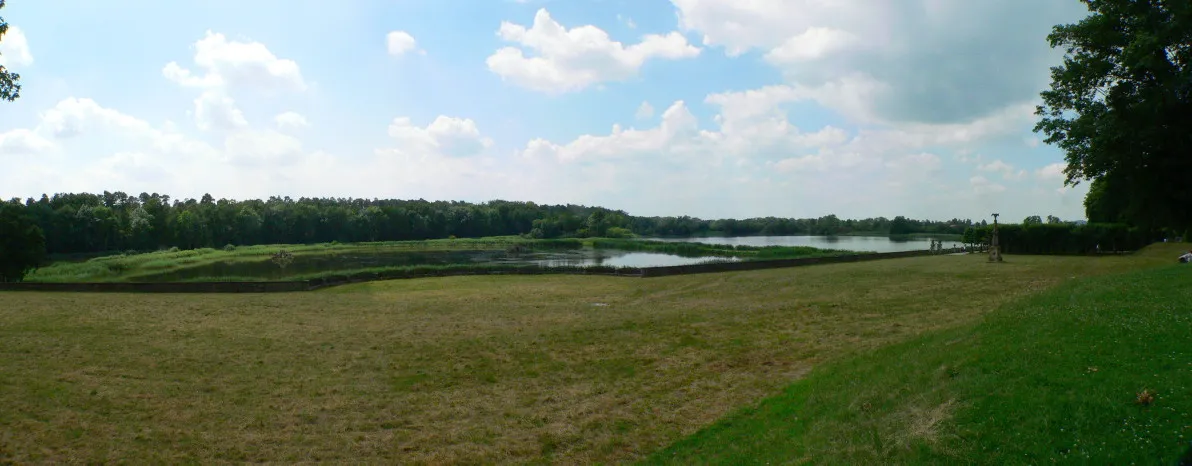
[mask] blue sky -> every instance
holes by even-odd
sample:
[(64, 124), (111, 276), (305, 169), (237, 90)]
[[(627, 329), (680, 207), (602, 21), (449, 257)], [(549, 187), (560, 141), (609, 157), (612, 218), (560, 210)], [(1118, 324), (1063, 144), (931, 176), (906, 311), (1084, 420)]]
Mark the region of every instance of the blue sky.
[(1086, 12), (1077, 0), (911, 0), (900, 2), (789, 0), (429, 0), (328, 2), (300, 1), (162, 1), (13, 0), (0, 14), (14, 26), (0, 41), (0, 63), (22, 74), (23, 98), (0, 107), (0, 197), (30, 197), (44, 193), (89, 191), (162, 192), (178, 197), (214, 196), (241, 199), (274, 195), (482, 200), (501, 199), (603, 205), (641, 215), (691, 215), (703, 217), (797, 216), (981, 218), (996, 210), (1013, 219), (1036, 214), (1082, 219), (1084, 186), (1064, 188), (1060, 151), (1037, 142), (1031, 112), (1061, 56), (1044, 39), (1053, 24), (1078, 21)]

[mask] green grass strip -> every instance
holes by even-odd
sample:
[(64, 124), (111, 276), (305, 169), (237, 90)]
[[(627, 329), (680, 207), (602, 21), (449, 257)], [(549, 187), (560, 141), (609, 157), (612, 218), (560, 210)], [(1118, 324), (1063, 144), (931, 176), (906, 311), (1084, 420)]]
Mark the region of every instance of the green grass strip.
[(981, 323), (920, 337), (915, 340), (820, 366), (778, 395), (736, 413), (649, 457), (647, 464), (1040, 464), (1056, 462), (1084, 464), (1173, 464), (1189, 450), (1192, 433), (1192, 267), (1181, 265), (1140, 272), (1072, 281), (1057, 288), (1014, 303), (987, 316)]

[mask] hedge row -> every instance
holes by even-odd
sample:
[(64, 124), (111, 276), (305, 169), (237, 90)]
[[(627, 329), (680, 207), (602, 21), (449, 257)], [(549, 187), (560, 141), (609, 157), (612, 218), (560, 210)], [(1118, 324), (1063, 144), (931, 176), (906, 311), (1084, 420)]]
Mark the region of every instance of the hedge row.
[[(1088, 254), (1100, 252), (1134, 251), (1152, 242), (1149, 234), (1142, 230), (1120, 224), (1103, 224), (1091, 223), (1082, 225), (1070, 224), (1006, 224), (998, 226), (1000, 250), (1004, 253), (1013, 254)], [(965, 232), (965, 242), (989, 244), (993, 227), (991, 226), (970, 228), (971, 232)]]

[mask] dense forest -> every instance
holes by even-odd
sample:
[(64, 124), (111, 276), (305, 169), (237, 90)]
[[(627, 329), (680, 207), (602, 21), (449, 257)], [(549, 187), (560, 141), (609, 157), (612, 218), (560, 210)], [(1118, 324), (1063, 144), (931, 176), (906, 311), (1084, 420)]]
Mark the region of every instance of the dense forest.
[(478, 204), (447, 201), (272, 197), (266, 200), (228, 200), (205, 195), (200, 199), (173, 199), (167, 195), (143, 193), (137, 196), (107, 191), (101, 194), (67, 193), (10, 201), (10, 207), (21, 209), (43, 230), (47, 254), (71, 254), (134, 250), (144, 251), (175, 247), (183, 249), (235, 245), (381, 241), (521, 235), (533, 238), (726, 235), (837, 235), (862, 233), (903, 235), (919, 233), (959, 235), (975, 223), (969, 220), (927, 221), (901, 217), (842, 220), (833, 215), (808, 219), (768, 218), (706, 220), (692, 217), (636, 217), (623, 211), (578, 205), (551, 205), (497, 200)]

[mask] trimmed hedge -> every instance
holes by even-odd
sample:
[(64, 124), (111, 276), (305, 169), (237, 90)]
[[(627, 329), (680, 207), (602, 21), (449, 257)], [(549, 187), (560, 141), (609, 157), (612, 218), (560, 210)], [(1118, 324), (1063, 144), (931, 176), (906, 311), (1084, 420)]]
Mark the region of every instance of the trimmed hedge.
[[(1099, 252), (1135, 251), (1151, 243), (1149, 236), (1142, 230), (1121, 224), (1090, 223), (1085, 225), (1067, 224), (1008, 224), (998, 225), (1000, 252), (1011, 254), (1090, 254)], [(973, 228), (973, 234), (978, 241), (985, 244), (989, 243), (993, 228), (991, 224), (990, 226)]]

